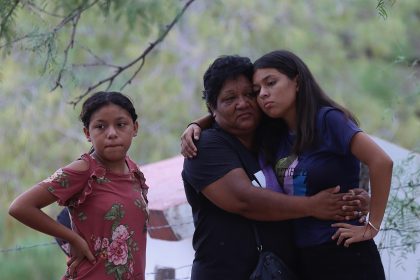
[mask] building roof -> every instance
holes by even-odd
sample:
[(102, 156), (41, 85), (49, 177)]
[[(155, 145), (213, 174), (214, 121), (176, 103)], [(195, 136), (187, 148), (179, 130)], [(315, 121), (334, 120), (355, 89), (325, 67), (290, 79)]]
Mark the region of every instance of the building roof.
[(156, 162), (140, 166), (141, 170), (144, 174), (146, 179), (146, 182), (149, 187), (148, 199), (149, 201), (149, 208), (156, 210), (163, 210), (186, 202), (185, 194), (181, 175), (184, 157), (180, 155)]
[(148, 164), (141, 166), (141, 169), (145, 176), (147, 185), (149, 186), (148, 198), (149, 202), (150, 218), (148, 230), (150, 237), (158, 239), (174, 241), (183, 239), (192, 235), (194, 230), (193, 226), (191, 209), (186, 199), (181, 175), (184, 157), (180, 155), (171, 158)]

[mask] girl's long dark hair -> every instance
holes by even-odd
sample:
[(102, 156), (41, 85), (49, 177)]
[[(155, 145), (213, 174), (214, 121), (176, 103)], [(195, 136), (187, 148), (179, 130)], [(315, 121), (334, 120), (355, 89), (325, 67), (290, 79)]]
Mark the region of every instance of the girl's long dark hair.
[[(296, 97), (296, 106), (297, 122), (296, 139), (292, 148), (292, 152), (299, 155), (306, 149), (317, 146), (316, 123), (316, 116), (321, 107), (328, 106), (336, 108), (343, 112), (346, 116), (357, 124), (358, 122), (354, 115), (348, 110), (331, 99), (322, 89), (318, 84), (307, 66), (298, 56), (291, 52), (286, 50), (276, 50), (262, 56), (254, 62), (254, 70), (265, 68), (274, 68), (291, 79), (297, 78), (298, 91)], [(268, 156), (274, 154), (272, 149), (275, 149), (271, 136), (273, 132), (272, 128), (283, 130), (278, 134), (285, 136), (287, 132), (287, 127), (282, 120), (276, 120), (277, 124), (273, 124), (270, 120), (263, 124), (261, 129), (264, 153)]]

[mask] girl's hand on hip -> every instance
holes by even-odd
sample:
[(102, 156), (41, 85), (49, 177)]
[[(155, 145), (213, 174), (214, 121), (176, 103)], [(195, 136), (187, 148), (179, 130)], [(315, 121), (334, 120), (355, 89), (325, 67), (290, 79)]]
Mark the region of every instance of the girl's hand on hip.
[(80, 264), (82, 261), (86, 259), (93, 264), (95, 264), (96, 260), (89, 247), (87, 243), (84, 239), (79, 236), (75, 242), (70, 243), (70, 252), (71, 257), (67, 262), (67, 266), (68, 266), (66, 274), (66, 276), (69, 276), (73, 278), (76, 277), (75, 273), (76, 269)]
[(337, 246), (344, 242), (344, 247), (349, 247), (353, 243), (359, 242), (372, 239), (376, 236), (378, 232), (370, 226), (368, 224), (360, 226), (357, 226), (345, 223), (336, 223), (331, 226), (338, 228), (332, 237), (333, 240), (337, 240)]

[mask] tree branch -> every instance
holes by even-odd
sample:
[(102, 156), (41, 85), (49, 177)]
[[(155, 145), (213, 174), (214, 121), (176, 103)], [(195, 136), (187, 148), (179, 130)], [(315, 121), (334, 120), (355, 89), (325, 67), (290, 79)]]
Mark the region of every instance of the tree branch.
[(86, 5), (82, 4), (77, 7), (72, 11), (56, 26), (52, 32), (52, 33), (56, 33), (68, 23), (72, 21), (74, 18), (79, 17), (82, 13), (96, 4), (100, 0), (96, 0), (91, 3)]
[(71, 65), (74, 67), (88, 67), (105, 66), (111, 68), (120, 68), (120, 66), (114, 65), (107, 62), (103, 59), (94, 53), (88, 48), (82, 45), (79, 45), (79, 47), (87, 52), (95, 58), (98, 62), (99, 63), (93, 63), (75, 64)]
[(0, 30), (0, 38), (4, 36), (2, 35), (6, 32), (4, 30), (10, 17), (12, 16), (13, 12), (17, 7), (20, 2), (20, 0), (15, 0), (14, 4), (13, 5), (9, 11), (1, 21)]
[(188, 8), (195, 0), (189, 0), (184, 6), (181, 11), (177, 14), (170, 24), (166, 26), (165, 31), (153, 42), (144, 50), (142, 54), (135, 59), (124, 66), (119, 67), (115, 73), (110, 76), (106, 78), (101, 80), (95, 84), (89, 86), (85, 92), (69, 103), (76, 106), (81, 100), (95, 89), (99, 87), (104, 84), (108, 84), (106, 89), (108, 90), (112, 85), (116, 77), (120, 75), (123, 72), (132, 67), (141, 61), (140, 65), (138, 67), (134, 73), (124, 84), (121, 88), (122, 89), (127, 85), (131, 83), (132, 81), (137, 75), (144, 65), (146, 56), (160, 43), (162, 42), (169, 32), (175, 25), (185, 12)]
[(47, 11), (44, 9), (39, 7), (30, 1), (25, 1), (23, 4), (28, 6), (29, 7), (34, 11), (36, 11), (52, 17), (62, 18), (66, 17), (65, 16), (54, 13)]
[(53, 91), (58, 87), (62, 88), (61, 80), (63, 72), (64, 72), (66, 64), (67, 64), (68, 57), (68, 53), (71, 47), (72, 48), (73, 48), (76, 31), (78, 22), (79, 22), (80, 16), (82, 14), (78, 13), (77, 16), (72, 19), (73, 24), (72, 25), (72, 31), (71, 36), (69, 42), (64, 51), (64, 58), (62, 66), (60, 70), (53, 89), (50, 91)]

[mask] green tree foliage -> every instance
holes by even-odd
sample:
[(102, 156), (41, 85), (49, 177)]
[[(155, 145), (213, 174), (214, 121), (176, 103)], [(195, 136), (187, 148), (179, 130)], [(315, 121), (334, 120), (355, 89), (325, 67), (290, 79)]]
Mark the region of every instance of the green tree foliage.
[[(78, 63), (77, 55), (81, 52), (86, 52), (94, 58), (94, 62), (86, 64), (86, 58), (83, 59), (82, 66), (109, 68), (115, 73), (111, 74), (104, 74), (102, 79), (96, 78), (76, 100), (74, 106), (84, 97), (99, 87), (105, 84), (109, 90), (115, 80), (128, 70), (135, 69), (130, 78), (126, 77), (122, 88), (129, 84), (143, 67), (147, 54), (162, 41), (194, 0), (186, 1), (183, 7), (177, 12), (181, 3), (167, 0), (153, 1), (113, 1), (109, 0), (103, 1), (70, 1), (53, 3), (50, 8), (42, 1), (17, 1), (12, 4), (7, 1), (0, 1), (0, 8), (4, 9), (0, 24), (0, 42), (4, 40), (4, 44), (0, 45), (6, 53), (19, 43), (21, 43), (35, 53), (41, 54), (44, 61), (43, 73), (48, 70), (58, 73), (53, 90), (62, 87), (65, 76), (70, 76), (75, 73), (69, 67), (70, 62)], [(92, 36), (95, 31), (87, 32), (82, 27), (96, 26), (104, 22), (110, 24), (119, 23), (124, 19), (126, 20), (120, 25), (123, 37), (125, 33), (135, 32), (136, 35), (146, 39), (151, 33), (157, 38), (144, 46), (144, 51), (135, 58), (124, 64), (116, 64), (118, 60), (114, 59), (109, 63), (106, 58), (100, 56), (95, 47), (111, 49), (118, 46), (107, 45), (109, 38), (98, 46), (96, 40), (101, 38), (101, 34)], [(15, 16), (20, 12), (30, 18), (29, 26), (23, 24), (15, 27)], [(170, 23), (165, 24), (159, 19), (164, 19)], [(89, 14), (91, 21), (84, 16)], [(172, 21), (168, 21), (167, 17), (172, 17)], [(124, 43), (124, 41), (115, 41), (115, 43)], [(104, 29), (106, 34), (109, 29)]]
[[(82, 133), (78, 115), (81, 104), (71, 105), (91, 87), (99, 82), (120, 72), (113, 80), (99, 85), (95, 90), (121, 90), (133, 99), (140, 117), (140, 131), (130, 151), (132, 158), (141, 164), (173, 156), (179, 154), (179, 137), (188, 122), (206, 112), (201, 96), (203, 72), (214, 58), (222, 54), (242, 54), (255, 59), (266, 52), (281, 48), (293, 50), (305, 60), (324, 89), (336, 100), (350, 109), (358, 116), (365, 131), (413, 150), (419, 150), (420, 104), (419, 62), (420, 54), (420, 7), (417, 0), (394, 1), (338, 0), (309, 1), (301, 0), (232, 0), (228, 1), (184, 0), (77, 0), (57, 1), (35, 0), (0, 0), (0, 45), (2, 52), (0, 74), (0, 182), (0, 228), (5, 230), (0, 231), (0, 248), (7, 248), (14, 244), (20, 245), (31, 236), (37, 236), (36, 240), (50, 240), (29, 230), (7, 217), (6, 209), (13, 197), (88, 150), (89, 146)], [(54, 216), (59, 210), (53, 206), (46, 210)], [(137, 63), (123, 71), (120, 70), (137, 59)], [(8, 279), (26, 279), (20, 275)], [(397, 200), (393, 205), (401, 206)], [(53, 279), (47, 275), (42, 279)]]

